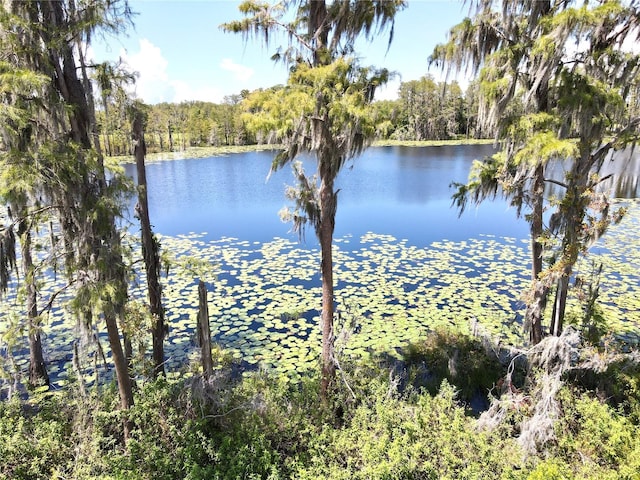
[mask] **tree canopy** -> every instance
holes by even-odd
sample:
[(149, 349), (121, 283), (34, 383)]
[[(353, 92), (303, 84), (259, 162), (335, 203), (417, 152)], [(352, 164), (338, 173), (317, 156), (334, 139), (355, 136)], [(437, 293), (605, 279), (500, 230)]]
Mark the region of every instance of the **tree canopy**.
[[(556, 285), (556, 298), (550, 322), (550, 334), (561, 334), (569, 280), (578, 256), (620, 216), (621, 211), (612, 209), (605, 194), (596, 188), (601, 181), (600, 169), (610, 154), (636, 142), (638, 137), (638, 118), (630, 116), (627, 108), (632, 84), (638, 77), (639, 56), (628, 48), (640, 35), (638, 20), (638, 4), (613, 1), (580, 3), (562, 1), (520, 2), (480, 2), (475, 5), (475, 16), (452, 28), (449, 42), (436, 47), (431, 58), (435, 63), (456, 68), (467, 66), (479, 72), (480, 122), (494, 128), (503, 148), (501, 153), (476, 165), (468, 184), (461, 186), (455, 199), (462, 210), (469, 200), (476, 202), (501, 194), (506, 195), (518, 209), (528, 208), (532, 242), (532, 282), (527, 304), (526, 326), (530, 329), (532, 342), (537, 343), (542, 337), (542, 319), (548, 294)], [(549, 205), (544, 206), (544, 184), (550, 182), (561, 186), (565, 192)], [(564, 178), (554, 179), (546, 172), (552, 161), (565, 161)], [(547, 225), (543, 225), (543, 212), (548, 208), (554, 210)], [(542, 264), (543, 257), (550, 259), (545, 269)]]

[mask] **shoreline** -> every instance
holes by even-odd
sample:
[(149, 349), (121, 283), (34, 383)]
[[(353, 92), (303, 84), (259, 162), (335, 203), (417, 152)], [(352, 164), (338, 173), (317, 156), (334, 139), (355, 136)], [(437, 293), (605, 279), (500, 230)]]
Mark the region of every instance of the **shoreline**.
[[(166, 152), (148, 153), (145, 158), (145, 162), (153, 162), (169, 160), (188, 159), (202, 158), (257, 151), (278, 150), (282, 148), (282, 144), (258, 144), (254, 145), (210, 147), (190, 147), (185, 150), (170, 152)], [(446, 146), (469, 145), (485, 145), (494, 143), (494, 139), (459, 139), (457, 140), (436, 140), (414, 141), (383, 140), (374, 142), (369, 148), (388, 147), (394, 146), (401, 147), (423, 147)], [(115, 160), (119, 163), (135, 163), (134, 156), (115, 156), (107, 158)]]

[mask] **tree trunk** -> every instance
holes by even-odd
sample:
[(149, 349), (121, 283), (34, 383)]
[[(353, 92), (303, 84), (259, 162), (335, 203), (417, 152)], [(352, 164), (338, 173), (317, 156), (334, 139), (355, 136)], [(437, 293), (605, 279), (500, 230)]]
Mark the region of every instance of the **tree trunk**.
[(325, 0), (309, 1), (309, 12), (308, 33), (310, 38), (312, 38), (314, 43), (313, 48), (313, 66), (326, 65), (330, 61), (325, 50), (327, 48), (329, 25), (326, 21), (327, 11)]
[(35, 283), (35, 278), (33, 261), (31, 253), (31, 248), (32, 240), (30, 228), (27, 226), (21, 236), (21, 247), (22, 261), (26, 288), (27, 318), (30, 356), (29, 373), (29, 382), (31, 386), (44, 385), (49, 385), (50, 382), (43, 356), (42, 344), (40, 332), (41, 331), (39, 318), (37, 308), (37, 289)]
[(535, 172), (533, 191), (534, 204), (532, 210), (532, 216), (530, 227), (532, 251), (532, 269), (531, 273), (532, 291), (532, 300), (528, 302), (525, 317), (525, 324), (529, 331), (531, 344), (538, 344), (542, 339), (542, 322), (546, 305), (549, 289), (539, 278), (543, 268), (543, 247), (539, 240), (543, 232), (544, 177), (544, 169), (543, 165), (538, 165)]
[[(321, 398), (323, 402), (327, 402), (330, 390), (335, 378), (335, 370), (333, 335), (334, 299), (333, 270), (332, 248), (337, 198), (333, 184), (335, 176), (332, 172), (331, 160), (325, 152), (319, 151), (318, 168), (321, 180), (320, 191), (320, 218), (319, 223), (316, 227), (316, 233), (319, 239), (321, 254), (322, 299), (321, 310), (322, 345), (321, 362)], [(327, 65), (330, 59), (327, 54), (328, 32), (329, 25), (325, 22), (327, 14), (326, 4), (324, 0), (309, 2), (309, 11), (308, 32), (313, 41), (313, 66)], [(327, 132), (321, 132), (321, 136), (332, 136)]]
[(130, 380), (133, 388), (135, 385), (135, 381), (133, 377), (133, 370), (134, 366), (133, 359), (133, 345), (131, 341), (131, 336), (123, 329), (122, 336), (122, 340), (124, 352), (125, 359), (129, 373)]
[(198, 322), (197, 329), (198, 339), (201, 350), (201, 360), (204, 378), (207, 379), (211, 378), (213, 371), (213, 363), (211, 351), (211, 333), (210, 328), (207, 295), (207, 290), (204, 283), (201, 279), (198, 285), (199, 307), (197, 320)]
[(103, 92), (101, 97), (104, 114), (105, 121), (104, 126), (104, 130), (106, 131), (105, 140), (105, 146), (108, 156), (112, 156), (112, 151), (110, 139), (109, 134), (111, 130), (110, 125), (111, 124), (108, 99), (104, 92)]
[(578, 209), (572, 206), (567, 214), (567, 224), (562, 245), (562, 253), (560, 261), (562, 262), (562, 272), (559, 279), (558, 277), (556, 295), (553, 307), (553, 311), (550, 329), (550, 334), (556, 336), (560, 336), (562, 332), (569, 286), (571, 277), (573, 270), (573, 266), (577, 260), (578, 238), (575, 226), (581, 223), (581, 219), (576, 217)]
[(585, 196), (586, 180), (590, 167), (582, 158), (574, 167), (572, 172), (568, 177), (570, 182), (561, 205), (566, 220), (561, 247), (561, 275), (558, 279), (550, 332), (552, 335), (559, 336), (562, 332), (569, 286), (574, 267), (578, 258), (581, 244), (580, 233), (586, 211)]
[(322, 337), (322, 349), (321, 362), (322, 366), (321, 379), (321, 398), (326, 401), (335, 377), (334, 345), (333, 330), (334, 304), (333, 266), (332, 253), (332, 244), (335, 221), (336, 203), (337, 197), (333, 189), (333, 180), (322, 178), (320, 192), (320, 222), (318, 235), (321, 251), (322, 301), (321, 319)]
[[(116, 373), (121, 409), (127, 410), (134, 404), (132, 385), (128, 367), (122, 347), (117, 322), (114, 315), (105, 315), (105, 319), (109, 341)], [(128, 438), (132, 426), (131, 422), (125, 415), (125, 419), (123, 420), (124, 434), (125, 442)]]
[(114, 155), (114, 154), (111, 143), (110, 134), (106, 134), (105, 137), (106, 146), (107, 150), (107, 155), (111, 157)]
[(152, 333), (154, 372), (154, 377), (164, 374), (164, 342), (167, 332), (162, 301), (162, 292), (159, 278), (161, 269), (160, 264), (158, 243), (153, 234), (150, 222), (148, 203), (145, 161), (146, 147), (144, 137), (142, 113), (136, 109), (132, 123), (132, 131), (137, 169), (138, 183), (138, 198), (137, 213), (140, 219), (142, 240), (142, 247), (145, 264), (150, 311), (153, 320)]
[[(538, 164), (535, 170), (532, 189), (533, 203), (530, 226), (532, 251), (532, 280), (533, 296), (531, 304), (527, 306), (525, 321), (530, 330), (530, 343), (536, 345), (542, 340), (543, 334), (542, 323), (550, 289), (548, 283), (542, 281), (539, 277), (543, 270), (543, 246), (539, 240), (543, 233), (544, 189), (545, 184), (544, 175), (544, 164)], [(539, 85), (535, 93), (538, 112), (549, 112), (549, 79), (544, 79)], [(541, 17), (549, 13), (551, 6), (550, 0), (541, 0), (537, 7)]]
[(564, 315), (568, 290), (569, 278), (563, 275), (558, 281), (555, 299), (553, 307), (553, 313), (550, 328), (551, 335), (560, 336), (562, 332)]

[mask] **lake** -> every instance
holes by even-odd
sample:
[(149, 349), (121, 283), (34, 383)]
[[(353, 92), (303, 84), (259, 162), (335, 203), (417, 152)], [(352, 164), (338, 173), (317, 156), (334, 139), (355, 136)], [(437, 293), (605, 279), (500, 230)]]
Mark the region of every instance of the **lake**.
[[(401, 347), (424, 336), (429, 330), (443, 325), (468, 331), (471, 319), (477, 319), (491, 333), (509, 343), (522, 343), (521, 319), (523, 305), (519, 297), (529, 282), (529, 244), (527, 224), (501, 199), (471, 207), (460, 217), (451, 204), (452, 182), (466, 182), (472, 162), (494, 152), (492, 146), (372, 147), (341, 172), (338, 183), (340, 189), (335, 234), (336, 299), (339, 312), (355, 324), (346, 352), (363, 357)], [(216, 265), (216, 276), (209, 281), (211, 317), (215, 339), (249, 364), (258, 364), (296, 374), (315, 364), (319, 344), (318, 313), (320, 299), (319, 254), (314, 232), (309, 230), (303, 243), (290, 230), (290, 225), (281, 222), (277, 212), (287, 204), (283, 190), (294, 181), (288, 166), (267, 178), (274, 152), (264, 151), (198, 159), (162, 161), (147, 165), (151, 219), (164, 247), (183, 258), (199, 258)], [(604, 303), (621, 303), (608, 311), (615, 329), (632, 338), (640, 321), (636, 308), (637, 283), (618, 273), (638, 252), (639, 239), (630, 235), (638, 229), (638, 209), (634, 207), (621, 226), (616, 227), (599, 247), (602, 260), (610, 267), (602, 297)], [(196, 299), (192, 273), (174, 275), (167, 279), (166, 304), (173, 333), (167, 348), (171, 360), (181, 358), (194, 342), (191, 335)], [(633, 175), (620, 189), (629, 197), (637, 196), (637, 164), (632, 164)], [(128, 174), (135, 176), (134, 165), (127, 165)], [(306, 171), (313, 172), (313, 162), (307, 162)], [(638, 270), (628, 273), (637, 280)], [(562, 175), (560, 163), (555, 170)]]
[[(456, 209), (451, 208), (452, 182), (466, 182), (471, 161), (491, 153), (492, 146), (405, 147), (372, 147), (341, 172), (337, 184), (340, 189), (335, 236), (351, 235), (357, 238), (370, 231), (409, 240), (414, 245), (425, 246), (438, 239), (460, 240), (482, 234), (505, 236), (526, 236), (527, 227), (523, 220), (517, 220), (513, 209), (508, 209), (506, 203), (498, 201), (470, 209), (459, 220)], [(151, 219), (157, 232), (169, 235), (184, 234), (190, 232), (207, 232), (206, 239), (230, 237), (263, 242), (278, 236), (298, 240), (290, 231), (291, 226), (281, 221), (277, 212), (288, 203), (284, 195), (285, 187), (295, 182), (288, 166), (267, 178), (274, 152), (262, 151), (207, 158), (155, 162), (147, 165)], [(306, 236), (307, 243), (315, 244), (315, 236), (311, 230)], [(135, 165), (126, 165), (127, 173), (135, 177)], [(306, 168), (311, 172), (313, 167), (311, 163)]]
[[(372, 147), (341, 172), (338, 183), (340, 190), (335, 232), (334, 279), (336, 285), (337, 331), (344, 333), (338, 349), (345, 358), (397, 357), (409, 343), (419, 341), (433, 329), (444, 327), (469, 332), (474, 321), (503, 344), (523, 344), (521, 321), (524, 307), (520, 297), (529, 284), (529, 244), (527, 224), (501, 199), (471, 207), (460, 217), (451, 204), (452, 182), (466, 182), (471, 162), (493, 152), (492, 146), (446, 146), (438, 147)], [(169, 274), (163, 277), (164, 304), (170, 331), (165, 348), (168, 372), (175, 376), (196, 353), (194, 330), (198, 301), (196, 281), (201, 276), (208, 285), (210, 319), (213, 336), (248, 372), (259, 366), (295, 380), (317, 367), (320, 344), (319, 314), (320, 302), (319, 250), (313, 231), (308, 231), (303, 243), (290, 231), (291, 225), (281, 222), (277, 212), (287, 204), (283, 190), (294, 181), (288, 166), (267, 178), (274, 152), (263, 151), (206, 158), (163, 161), (147, 164), (151, 222), (164, 250), (173, 261)], [(638, 156), (614, 166), (628, 173), (622, 183), (605, 187), (629, 199), (622, 202), (630, 208), (621, 223), (613, 227), (577, 268), (578, 275), (588, 276), (593, 262), (604, 264), (600, 300), (610, 327), (624, 340), (637, 343), (640, 318), (640, 204), (638, 200)], [(100, 367), (101, 351), (81, 334), (75, 320), (64, 307), (64, 295), (60, 295), (44, 326), (44, 351), (51, 379), (61, 386), (70, 374), (74, 345), (80, 345), (82, 371), (90, 382), (111, 376)], [(11, 349), (15, 366), (25, 373), (29, 366), (26, 336)], [(14, 295), (0, 305), (0, 313), (18, 319), (23, 312)], [(145, 303), (146, 293), (141, 274), (129, 289), (131, 297)], [(60, 276), (57, 284), (47, 283), (40, 287), (42, 305), (62, 286)], [(110, 362), (105, 327), (99, 322), (92, 327)], [(130, 213), (130, 240), (135, 243), (140, 228)], [(143, 328), (141, 340), (148, 354), (150, 339)], [(574, 298), (569, 304), (569, 315), (580, 314)], [(125, 165), (127, 173), (135, 177), (134, 165)], [(562, 174), (562, 164), (555, 165), (556, 176)], [(211, 266), (211, 272), (200, 269), (203, 264)]]
[[(343, 170), (336, 183), (340, 189), (335, 234), (337, 238), (348, 235), (358, 238), (368, 232), (392, 235), (423, 247), (440, 239), (463, 240), (485, 234), (520, 238), (528, 235), (528, 225), (501, 199), (470, 207), (459, 219), (457, 209), (451, 207), (452, 182), (466, 183), (472, 162), (494, 152), (492, 145), (460, 145), (431, 147), (372, 147)], [(276, 172), (267, 179), (274, 152), (260, 151), (207, 158), (164, 161), (147, 164), (147, 175), (151, 218), (156, 232), (168, 235), (205, 232), (208, 240), (227, 237), (264, 242), (279, 236), (297, 240), (297, 236), (290, 233), (290, 226), (280, 220), (278, 213), (287, 203), (284, 194), (286, 186), (295, 183), (289, 167)], [(616, 167), (626, 175), (617, 186), (607, 185), (615, 197), (636, 198), (639, 192), (640, 155), (636, 155)], [(135, 165), (128, 163), (125, 167), (128, 175), (136, 178)], [(562, 178), (562, 163), (553, 168), (554, 176)], [(310, 230), (304, 240), (315, 246), (315, 236)], [(616, 172), (610, 164), (605, 167), (606, 173)], [(305, 163), (306, 171), (312, 172), (314, 165)]]

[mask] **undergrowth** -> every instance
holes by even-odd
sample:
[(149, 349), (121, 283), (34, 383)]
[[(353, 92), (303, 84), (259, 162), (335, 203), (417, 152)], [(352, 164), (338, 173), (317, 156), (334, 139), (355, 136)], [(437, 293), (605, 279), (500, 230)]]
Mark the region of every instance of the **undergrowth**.
[[(349, 388), (341, 381), (336, 384), (332, 403), (320, 404), (318, 379), (310, 377), (297, 385), (264, 372), (240, 378), (220, 369), (208, 382), (196, 375), (139, 384), (129, 418), (135, 426), (126, 445), (120, 436), (123, 414), (117, 408), (117, 393), (114, 386), (83, 396), (72, 388), (21, 401), (15, 398), (0, 404), (0, 478), (13, 479), (68, 478), (137, 479), (414, 479), (640, 479), (640, 437), (638, 433), (638, 367), (613, 365), (610, 375), (615, 402), (604, 396), (598, 379), (569, 377), (557, 397), (562, 414), (554, 421), (554, 439), (534, 454), (524, 452), (517, 440), (522, 423), (533, 414), (530, 403), (512, 404), (500, 426), (483, 430), (462, 400), (472, 392), (496, 393), (504, 368), (492, 360), (470, 339), (442, 331), (436, 337), (407, 351), (402, 371), (380, 362), (367, 364), (342, 364)], [(416, 373), (416, 365), (431, 366), (428, 374)], [(457, 368), (457, 375), (450, 375), (449, 367)], [(429, 381), (421, 386), (420, 377)]]

